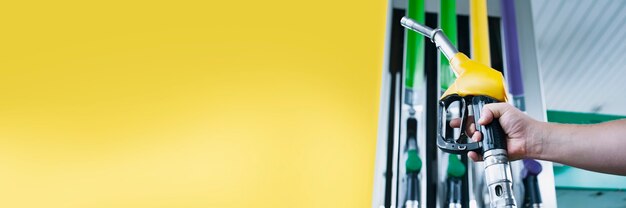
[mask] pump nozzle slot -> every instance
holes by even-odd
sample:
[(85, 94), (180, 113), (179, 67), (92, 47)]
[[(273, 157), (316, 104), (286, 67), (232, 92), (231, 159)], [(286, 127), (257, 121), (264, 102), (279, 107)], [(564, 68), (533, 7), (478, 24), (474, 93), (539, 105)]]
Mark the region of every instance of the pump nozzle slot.
[(541, 173), (542, 169), (541, 165), (538, 161), (530, 159), (524, 159), (523, 161), (524, 165), (524, 169), (522, 171), (522, 175), (525, 192), (523, 204), (523, 207), (541, 207), (542, 203), (542, 200), (537, 177)]
[(458, 208), (462, 207), (463, 195), (463, 182), (467, 169), (464, 163), (459, 159), (457, 155), (448, 154), (448, 162), (446, 184), (446, 202), (448, 205), (448, 207), (454, 208)]

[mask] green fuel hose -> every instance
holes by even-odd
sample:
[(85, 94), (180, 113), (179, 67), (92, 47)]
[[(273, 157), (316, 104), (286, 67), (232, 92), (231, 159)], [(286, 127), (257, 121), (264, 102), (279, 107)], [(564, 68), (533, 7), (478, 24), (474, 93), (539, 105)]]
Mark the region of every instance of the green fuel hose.
[[(456, 48), (457, 45), (457, 29), (456, 6), (456, 0), (441, 0), (440, 11), (440, 28), (443, 30), (450, 41)], [(450, 67), (449, 60), (445, 58), (440, 58), (440, 68), (439, 72), (440, 76), (440, 85), (442, 92), (448, 89), (449, 86), (453, 83), (455, 79), (453, 71)]]
[[(414, 98), (413, 89), (417, 86), (423, 85), (424, 79), (424, 37), (416, 32), (410, 30), (406, 30), (405, 49), (405, 104), (414, 105)], [(407, 16), (423, 24), (425, 21), (425, 15), (424, 0), (408, 0), (407, 12)]]

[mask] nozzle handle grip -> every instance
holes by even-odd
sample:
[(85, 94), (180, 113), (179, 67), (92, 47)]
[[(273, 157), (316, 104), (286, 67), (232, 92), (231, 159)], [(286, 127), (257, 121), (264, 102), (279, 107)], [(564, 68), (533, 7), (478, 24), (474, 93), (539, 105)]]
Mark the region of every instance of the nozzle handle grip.
[(474, 115), (475, 122), (477, 130), (481, 132), (482, 136), (482, 152), (494, 149), (500, 149), (507, 150), (507, 146), (506, 135), (503, 130), (498, 120), (499, 119), (494, 118), (492, 122), (486, 125), (482, 125), (478, 124), (478, 121), (481, 117), (482, 110), (484, 106), (490, 103), (496, 103), (500, 101), (487, 96), (474, 96), (472, 99), (472, 104)]

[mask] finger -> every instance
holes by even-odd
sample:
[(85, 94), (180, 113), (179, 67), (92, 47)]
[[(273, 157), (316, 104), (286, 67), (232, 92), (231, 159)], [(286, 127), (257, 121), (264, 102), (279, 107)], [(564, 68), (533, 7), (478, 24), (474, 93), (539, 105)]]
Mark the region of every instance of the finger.
[(471, 137), (472, 140), (476, 142), (480, 142), (482, 139), (482, 134), (479, 132), (474, 132), (474, 133)]
[(484, 125), (491, 123), (494, 118), (499, 118), (511, 108), (511, 105), (506, 103), (492, 103), (484, 106), (481, 113), (481, 117), (479, 120), (479, 124)]
[(455, 128), (459, 128), (461, 123), (461, 119), (460, 118), (456, 118), (451, 120), (449, 125), (451, 126), (449, 127)]
[(468, 136), (472, 136), (476, 131), (476, 127), (474, 123), (471, 123), (467, 129), (466, 128), (466, 133)]
[(469, 152), (468, 152), (467, 156), (474, 161), (482, 161), (482, 158), (478, 153), (471, 151)]

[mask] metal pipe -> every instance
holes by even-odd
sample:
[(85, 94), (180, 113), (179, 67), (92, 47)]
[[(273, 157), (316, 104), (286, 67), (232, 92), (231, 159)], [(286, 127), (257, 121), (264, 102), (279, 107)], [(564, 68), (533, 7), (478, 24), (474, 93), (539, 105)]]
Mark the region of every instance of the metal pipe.
[(420, 24), (414, 20), (406, 17), (401, 18), (401, 24), (405, 27), (412, 30), (417, 32), (425, 36), (430, 38), (432, 42), (436, 44), (437, 48), (441, 51), (448, 60), (452, 59), (458, 52), (456, 48), (445, 35), (441, 29), (433, 29), (427, 26)]

